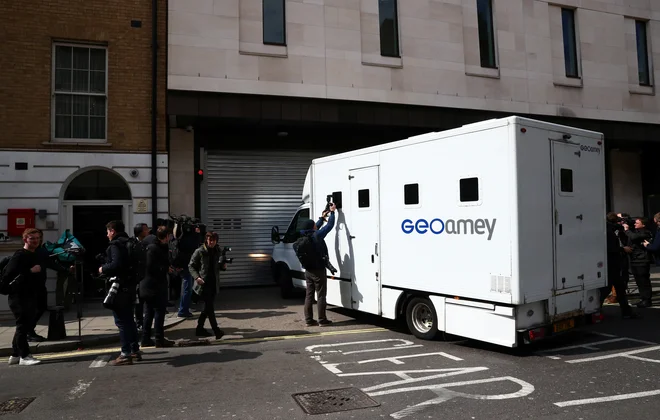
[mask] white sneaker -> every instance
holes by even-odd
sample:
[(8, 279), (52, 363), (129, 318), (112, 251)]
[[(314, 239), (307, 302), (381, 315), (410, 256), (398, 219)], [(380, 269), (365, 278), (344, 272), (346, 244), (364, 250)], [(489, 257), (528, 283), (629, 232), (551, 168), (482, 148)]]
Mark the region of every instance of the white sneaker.
[(8, 364), (11, 365), (15, 365), (19, 364), (20, 360), (20, 357), (16, 356), (10, 356), (8, 360)]
[(22, 366), (29, 366), (36, 365), (41, 363), (41, 361), (36, 359), (31, 355), (28, 356), (20, 359), (19, 365)]

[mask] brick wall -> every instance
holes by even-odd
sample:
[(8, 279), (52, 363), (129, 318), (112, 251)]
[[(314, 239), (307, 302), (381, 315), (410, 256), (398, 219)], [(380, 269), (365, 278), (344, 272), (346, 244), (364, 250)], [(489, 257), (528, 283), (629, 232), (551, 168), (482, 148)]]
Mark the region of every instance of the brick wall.
[[(151, 1), (56, 0), (47, 1), (0, 1), (0, 106), (0, 149), (14, 149), (120, 151), (151, 151), (151, 64), (152, 58), (151, 41)], [(107, 142), (112, 146), (47, 144), (51, 141), (52, 48), (54, 41), (107, 43), (108, 50)], [(167, 34), (166, 29), (166, 0), (159, 0), (158, 139), (159, 151), (165, 151), (166, 115), (165, 111)], [(141, 20), (142, 28), (131, 27), (131, 20)]]

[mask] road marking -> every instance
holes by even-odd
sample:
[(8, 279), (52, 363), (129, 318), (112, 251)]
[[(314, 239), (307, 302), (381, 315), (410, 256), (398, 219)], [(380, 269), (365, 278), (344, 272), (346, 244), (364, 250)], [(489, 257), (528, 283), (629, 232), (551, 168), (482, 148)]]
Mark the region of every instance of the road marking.
[(111, 358), (111, 356), (109, 355), (103, 355), (98, 357), (97, 357), (95, 361), (94, 361), (90, 364), (89, 368), (100, 368), (105, 367)]
[(463, 359), (449, 354), (444, 352), (435, 352), (433, 353), (428, 353), (399, 356), (383, 358), (374, 359), (366, 360), (359, 361), (358, 364), (362, 364), (383, 361), (389, 361), (395, 364), (406, 364), (398, 359), (403, 359), (419, 357), (437, 355), (442, 356), (454, 361), (462, 361)]
[(660, 350), (660, 346), (654, 346), (641, 349), (622, 352), (615, 353), (601, 356), (597, 356), (579, 359), (569, 360), (565, 362), (570, 364), (589, 362), (609, 359), (619, 357), (630, 358), (630, 359), (646, 361), (656, 363), (660, 363), (660, 360), (654, 359), (649, 359), (633, 356), (634, 354), (643, 353), (651, 351)]
[[(211, 341), (212, 345), (217, 345), (239, 343), (272, 341), (304, 339), (331, 336), (358, 334), (377, 332), (384, 332), (389, 330), (379, 327), (354, 330), (340, 330), (284, 336), (277, 336), (257, 338), (216, 340)], [(117, 353), (121, 351), (121, 347), (113, 347), (109, 348), (94, 349), (57, 353), (34, 354), (37, 359), (44, 360), (50, 360), (79, 357), (109, 353)], [(8, 357), (0, 358), (0, 363), (7, 363)], [(151, 349), (155, 347), (143, 347), (143, 349)]]
[(575, 406), (579, 405), (599, 403), (611, 401), (616, 401), (629, 399), (640, 398), (657, 395), (660, 395), (660, 390), (655, 390), (651, 391), (647, 391), (627, 394), (611, 395), (613, 396), (584, 399), (567, 401), (554, 403), (554, 405), (561, 407)]
[(68, 399), (71, 400), (77, 399), (83, 396), (89, 388), (95, 378), (93, 378), (90, 382), (86, 383), (81, 380), (78, 380), (78, 384), (74, 387), (71, 390), (68, 395)]
[[(391, 348), (397, 349), (410, 347), (414, 345), (414, 342), (408, 340), (400, 339), (384, 339), (380, 340), (375, 340), (352, 342), (329, 344), (322, 344), (309, 346), (304, 349), (308, 352), (313, 352), (316, 354), (320, 354), (325, 351), (314, 351), (315, 349), (320, 348), (331, 348), (336, 347), (353, 345), (360, 344), (368, 344), (388, 342), (401, 342), (401, 344), (395, 345)], [(334, 350), (329, 350), (325, 353), (333, 352), (337, 352)], [(349, 354), (348, 352), (343, 354)]]

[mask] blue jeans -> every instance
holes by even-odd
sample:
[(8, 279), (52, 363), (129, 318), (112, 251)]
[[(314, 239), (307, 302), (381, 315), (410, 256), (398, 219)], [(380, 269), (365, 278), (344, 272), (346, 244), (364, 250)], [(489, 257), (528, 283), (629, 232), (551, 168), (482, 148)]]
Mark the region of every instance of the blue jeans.
[(116, 310), (113, 311), (116, 326), (118, 327), (119, 331), (121, 346), (121, 352), (122, 356), (130, 356), (130, 354), (139, 351), (138, 334), (134, 318), (134, 305), (121, 306)]
[(192, 294), (193, 279), (187, 268), (178, 273), (182, 280), (182, 287), (180, 305), (178, 315), (182, 316), (186, 314), (190, 313), (190, 305)]

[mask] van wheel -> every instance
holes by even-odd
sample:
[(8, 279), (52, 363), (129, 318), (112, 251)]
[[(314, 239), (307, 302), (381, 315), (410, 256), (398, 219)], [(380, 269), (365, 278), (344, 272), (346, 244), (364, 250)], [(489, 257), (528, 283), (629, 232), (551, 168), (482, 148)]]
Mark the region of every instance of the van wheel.
[(289, 270), (286, 268), (280, 268), (278, 271), (278, 283), (280, 287), (281, 297), (284, 299), (289, 299), (293, 297), (294, 293), (294, 289), (291, 276)]
[(409, 302), (406, 309), (406, 319), (408, 328), (415, 337), (426, 340), (434, 340), (439, 334), (437, 326), (438, 324), (437, 315), (433, 305), (429, 299), (424, 297), (414, 297)]

